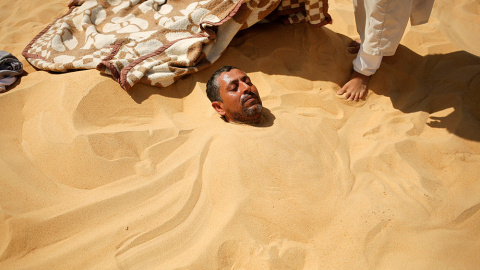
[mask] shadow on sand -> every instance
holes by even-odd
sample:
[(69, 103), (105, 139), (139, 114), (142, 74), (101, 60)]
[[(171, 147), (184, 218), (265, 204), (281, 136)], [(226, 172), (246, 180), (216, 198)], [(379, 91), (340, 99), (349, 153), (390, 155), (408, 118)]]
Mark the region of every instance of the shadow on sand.
[[(313, 81), (329, 81), (341, 87), (349, 78), (355, 55), (348, 52), (347, 46), (352, 40), (327, 28), (314, 28), (304, 24), (285, 26), (277, 22), (272, 23), (256, 25), (237, 34), (220, 59), (211, 66), (195, 74), (186, 76), (170, 87), (162, 88), (138, 84), (129, 91), (134, 101), (141, 103), (150, 96), (158, 94), (174, 98), (183, 98), (192, 92), (197, 82), (206, 83), (213, 72), (222, 66), (229, 65), (237, 66), (247, 72), (260, 72), (270, 75), (296, 76)], [(480, 141), (480, 57), (463, 51), (444, 54), (421, 56), (404, 46), (400, 46), (394, 56), (384, 58), (381, 67), (369, 82), (369, 90), (378, 95), (390, 97), (394, 108), (406, 113), (423, 112), (430, 114), (446, 110), (447, 116), (431, 116), (428, 125), (437, 128), (443, 128), (456, 135), (474, 141)]]

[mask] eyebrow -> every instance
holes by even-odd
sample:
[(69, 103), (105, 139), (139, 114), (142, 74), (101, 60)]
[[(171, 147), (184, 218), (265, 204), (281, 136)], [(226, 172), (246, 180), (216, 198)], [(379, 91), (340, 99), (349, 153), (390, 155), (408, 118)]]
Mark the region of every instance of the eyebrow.
[[(226, 84), (229, 85), (230, 85), (239, 81), (238, 79), (235, 79), (230, 81)], [(249, 79), (249, 76), (245, 74), (245, 75), (240, 78), (240, 80), (245, 81), (243, 80)]]

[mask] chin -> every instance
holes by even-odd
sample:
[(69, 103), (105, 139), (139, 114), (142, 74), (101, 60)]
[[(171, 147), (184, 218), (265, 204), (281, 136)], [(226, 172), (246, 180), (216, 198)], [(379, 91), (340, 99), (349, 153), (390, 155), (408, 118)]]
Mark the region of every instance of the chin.
[(262, 117), (262, 113), (259, 113), (257, 117), (251, 120), (251, 123), (256, 124), (257, 124), (261, 121)]
[(256, 123), (260, 122), (262, 114), (262, 107), (261, 105), (253, 111), (248, 117), (248, 123), (252, 123), (256, 124)]
[(229, 117), (226, 117), (232, 122), (248, 124), (256, 124), (260, 122), (262, 118), (262, 110), (263, 108), (261, 104), (256, 104), (252, 106), (247, 108), (244, 108), (243, 112), (241, 112), (233, 114)]
[(263, 107), (262, 104), (256, 104), (251, 107), (247, 109), (244, 110), (247, 116), (251, 117), (255, 116), (259, 117), (257, 116), (261, 115)]

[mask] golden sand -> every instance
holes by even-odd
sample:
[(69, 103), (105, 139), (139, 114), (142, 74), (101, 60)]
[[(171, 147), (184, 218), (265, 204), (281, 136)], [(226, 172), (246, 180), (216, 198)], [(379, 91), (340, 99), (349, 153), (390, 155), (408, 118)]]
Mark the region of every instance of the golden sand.
[[(37, 71), (20, 55), (23, 49), (38, 32), (67, 11), (66, 0), (18, 1), (0, 1), (0, 48), (17, 56), (23, 63), (27, 74), (0, 98), (0, 269), (477, 269), (480, 263), (480, 6), (477, 0), (436, 1), (429, 24), (408, 28), (394, 57), (385, 57), (380, 69), (371, 79), (367, 99), (349, 103), (335, 94), (349, 77), (354, 57), (345, 46), (357, 36), (351, 0), (329, 0), (333, 24), (319, 29), (302, 24), (287, 26), (277, 23), (258, 25), (239, 33), (219, 61), (209, 68), (184, 78), (167, 89), (138, 84), (127, 93), (111, 78), (92, 70), (58, 74)], [(266, 110), (266, 119), (261, 127), (225, 124), (211, 107), (205, 93), (205, 85), (211, 73), (222, 65), (234, 65), (246, 71), (258, 88)]]

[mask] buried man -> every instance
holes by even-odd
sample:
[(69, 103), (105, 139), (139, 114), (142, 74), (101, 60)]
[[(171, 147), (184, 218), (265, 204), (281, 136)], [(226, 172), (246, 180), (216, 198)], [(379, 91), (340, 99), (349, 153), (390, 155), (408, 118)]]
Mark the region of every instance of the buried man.
[(250, 124), (258, 124), (262, 118), (262, 103), (256, 87), (252, 83), (250, 79), (245, 73), (236, 67), (228, 66), (224, 66), (215, 72), (208, 81), (206, 89), (207, 95), (211, 102), (213, 107), (222, 117), (225, 121), (230, 122)]

